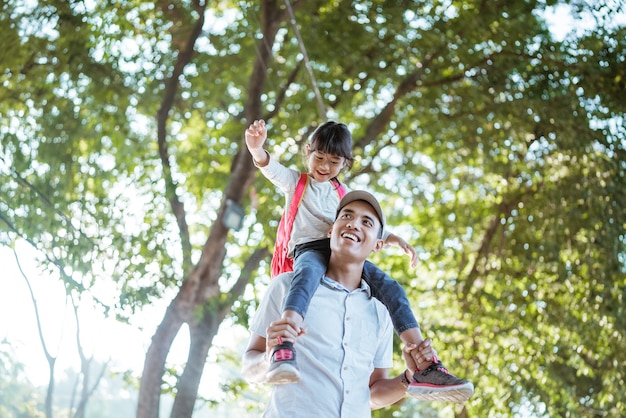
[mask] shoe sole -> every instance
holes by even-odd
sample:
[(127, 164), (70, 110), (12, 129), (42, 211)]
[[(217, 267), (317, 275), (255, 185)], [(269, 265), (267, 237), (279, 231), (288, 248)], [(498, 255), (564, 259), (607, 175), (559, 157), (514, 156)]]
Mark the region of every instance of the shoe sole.
[(285, 384), (296, 383), (301, 380), (300, 374), (297, 368), (290, 364), (280, 364), (272, 370), (267, 373), (266, 378), (266, 383), (277, 384)]
[(407, 394), (416, 399), (424, 401), (440, 401), (458, 403), (465, 403), (473, 395), (474, 391), (473, 384), (469, 383), (463, 385), (451, 386), (423, 385), (410, 386), (407, 390)]

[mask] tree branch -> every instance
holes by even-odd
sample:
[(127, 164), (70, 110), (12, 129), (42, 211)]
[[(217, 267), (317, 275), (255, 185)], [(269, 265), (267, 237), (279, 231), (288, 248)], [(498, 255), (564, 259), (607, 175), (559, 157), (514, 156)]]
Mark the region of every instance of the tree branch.
[(266, 247), (261, 248), (257, 248), (253, 253), (246, 261), (235, 284), (233, 286), (228, 293), (226, 300), (222, 305), (221, 309), (226, 308), (230, 309), (235, 300), (241, 296), (246, 286), (250, 281), (253, 273), (258, 267), (261, 260), (269, 256), (271, 251)]
[(299, 31), (295, 16), (289, 0), (285, 0), (285, 4), (290, 18), (289, 20), (291, 24), (302, 55), (305, 68), (309, 76), (312, 88), (315, 95), (319, 113), (323, 121), (327, 120), (327, 113), (325, 105), (317, 84), (316, 79), (310, 64), (307, 51)]
[[(165, 83), (165, 90), (162, 102), (157, 114), (157, 136), (159, 155), (161, 160), (166, 188), (166, 195), (178, 224), (180, 234), (183, 260), (183, 271), (188, 272), (192, 269), (191, 252), (191, 243), (184, 205), (177, 195), (175, 182), (172, 177), (170, 159), (167, 142), (167, 123), (177, 92), (179, 84), (179, 78), (182, 74), (185, 67), (191, 61), (196, 41), (201, 34), (204, 23), (204, 11), (207, 3), (197, 4), (199, 16), (184, 46), (179, 52), (171, 75)], [(173, 45), (176, 39), (173, 37)]]
[(45, 405), (46, 415), (47, 418), (52, 418), (52, 399), (54, 391), (54, 370), (56, 361), (56, 357), (52, 356), (47, 348), (46, 342), (43, 334), (40, 315), (39, 314), (38, 305), (30, 281), (24, 272), (19, 261), (19, 258), (14, 248), (13, 250), (14, 256), (19, 270), (27, 285), (34, 308), (38, 332), (39, 337), (49, 368), (50, 375), (49, 376)]

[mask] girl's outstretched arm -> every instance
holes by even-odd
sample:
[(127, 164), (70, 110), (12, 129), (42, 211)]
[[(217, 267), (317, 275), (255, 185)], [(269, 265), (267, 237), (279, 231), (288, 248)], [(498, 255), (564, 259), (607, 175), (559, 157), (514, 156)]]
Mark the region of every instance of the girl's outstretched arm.
[(391, 232), (385, 241), (385, 245), (394, 245), (402, 249), (404, 253), (410, 256), (411, 260), (411, 267), (415, 268), (417, 264), (417, 255), (415, 249), (410, 245), (406, 241), (400, 237), (392, 233)]
[(264, 120), (256, 120), (245, 130), (245, 140), (247, 147), (253, 158), (257, 166), (265, 166), (269, 161), (269, 156), (263, 148), (263, 146), (267, 138), (267, 131)]

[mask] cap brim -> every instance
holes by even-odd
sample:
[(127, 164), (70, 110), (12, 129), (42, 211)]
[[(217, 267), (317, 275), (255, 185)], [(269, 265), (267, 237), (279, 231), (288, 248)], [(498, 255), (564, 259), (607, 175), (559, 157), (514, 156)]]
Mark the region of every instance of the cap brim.
[(385, 217), (381, 207), (378, 201), (371, 193), (361, 190), (354, 190), (346, 194), (341, 200), (338, 207), (337, 214), (347, 205), (352, 202), (357, 201), (364, 201), (370, 205), (374, 209), (381, 224), (381, 229), (384, 229), (385, 225)]

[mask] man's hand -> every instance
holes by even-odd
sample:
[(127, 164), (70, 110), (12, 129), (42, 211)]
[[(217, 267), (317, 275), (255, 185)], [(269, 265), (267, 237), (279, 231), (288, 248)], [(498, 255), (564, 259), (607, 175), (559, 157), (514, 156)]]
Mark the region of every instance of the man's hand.
[(282, 318), (271, 323), (266, 330), (266, 350), (269, 355), (273, 347), (280, 344), (284, 341), (289, 341), (294, 344), (299, 336), (306, 332), (302, 328), (299, 334), (297, 330), (295, 322), (287, 318)]
[(428, 338), (418, 345), (412, 344), (407, 344), (403, 347), (402, 352), (403, 359), (405, 360), (408, 369), (414, 371), (418, 369), (418, 364), (431, 363), (437, 355), (436, 350), (432, 346), (432, 340)]

